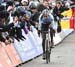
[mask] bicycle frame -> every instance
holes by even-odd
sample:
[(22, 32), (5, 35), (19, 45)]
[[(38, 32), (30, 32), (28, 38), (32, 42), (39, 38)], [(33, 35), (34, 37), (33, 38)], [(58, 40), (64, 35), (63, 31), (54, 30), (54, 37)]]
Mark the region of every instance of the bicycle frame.
[(47, 64), (51, 61), (50, 60), (51, 48), (50, 40), (51, 42), (50, 35), (50, 29), (49, 29), (46, 34), (46, 38), (45, 43), (46, 51), (45, 49), (46, 53), (46, 62)]

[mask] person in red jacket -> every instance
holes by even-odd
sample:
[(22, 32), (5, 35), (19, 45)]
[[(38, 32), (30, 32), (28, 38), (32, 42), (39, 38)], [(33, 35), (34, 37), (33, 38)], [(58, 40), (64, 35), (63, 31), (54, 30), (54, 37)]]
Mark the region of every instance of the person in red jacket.
[(72, 16), (70, 20), (70, 28), (71, 28), (75, 29), (75, 0), (71, 0), (70, 4), (72, 11)]

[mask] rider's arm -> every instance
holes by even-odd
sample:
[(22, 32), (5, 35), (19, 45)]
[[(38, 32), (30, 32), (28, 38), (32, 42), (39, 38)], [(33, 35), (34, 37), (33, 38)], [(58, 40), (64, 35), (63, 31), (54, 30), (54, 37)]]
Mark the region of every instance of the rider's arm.
[(39, 30), (41, 30), (41, 25), (42, 21), (41, 18), (43, 14), (40, 14), (39, 18), (38, 29)]
[(55, 25), (54, 18), (52, 14), (50, 14), (50, 16), (52, 20), (51, 24), (53, 29), (55, 30), (55, 26), (54, 28)]

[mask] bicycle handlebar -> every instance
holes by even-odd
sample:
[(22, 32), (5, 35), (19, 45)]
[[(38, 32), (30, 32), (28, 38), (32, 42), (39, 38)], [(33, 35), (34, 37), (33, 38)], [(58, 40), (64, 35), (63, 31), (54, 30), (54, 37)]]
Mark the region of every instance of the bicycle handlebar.
[(50, 32), (50, 29), (47, 30), (49, 31), (39, 31), (41, 32), (45, 32), (46, 33)]

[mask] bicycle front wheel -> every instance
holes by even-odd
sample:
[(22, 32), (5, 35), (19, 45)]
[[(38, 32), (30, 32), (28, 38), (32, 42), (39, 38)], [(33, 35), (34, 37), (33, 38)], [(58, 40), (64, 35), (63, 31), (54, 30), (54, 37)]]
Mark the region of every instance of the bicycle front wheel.
[(50, 48), (48, 43), (48, 39), (46, 42), (46, 63), (48, 64), (50, 61)]

